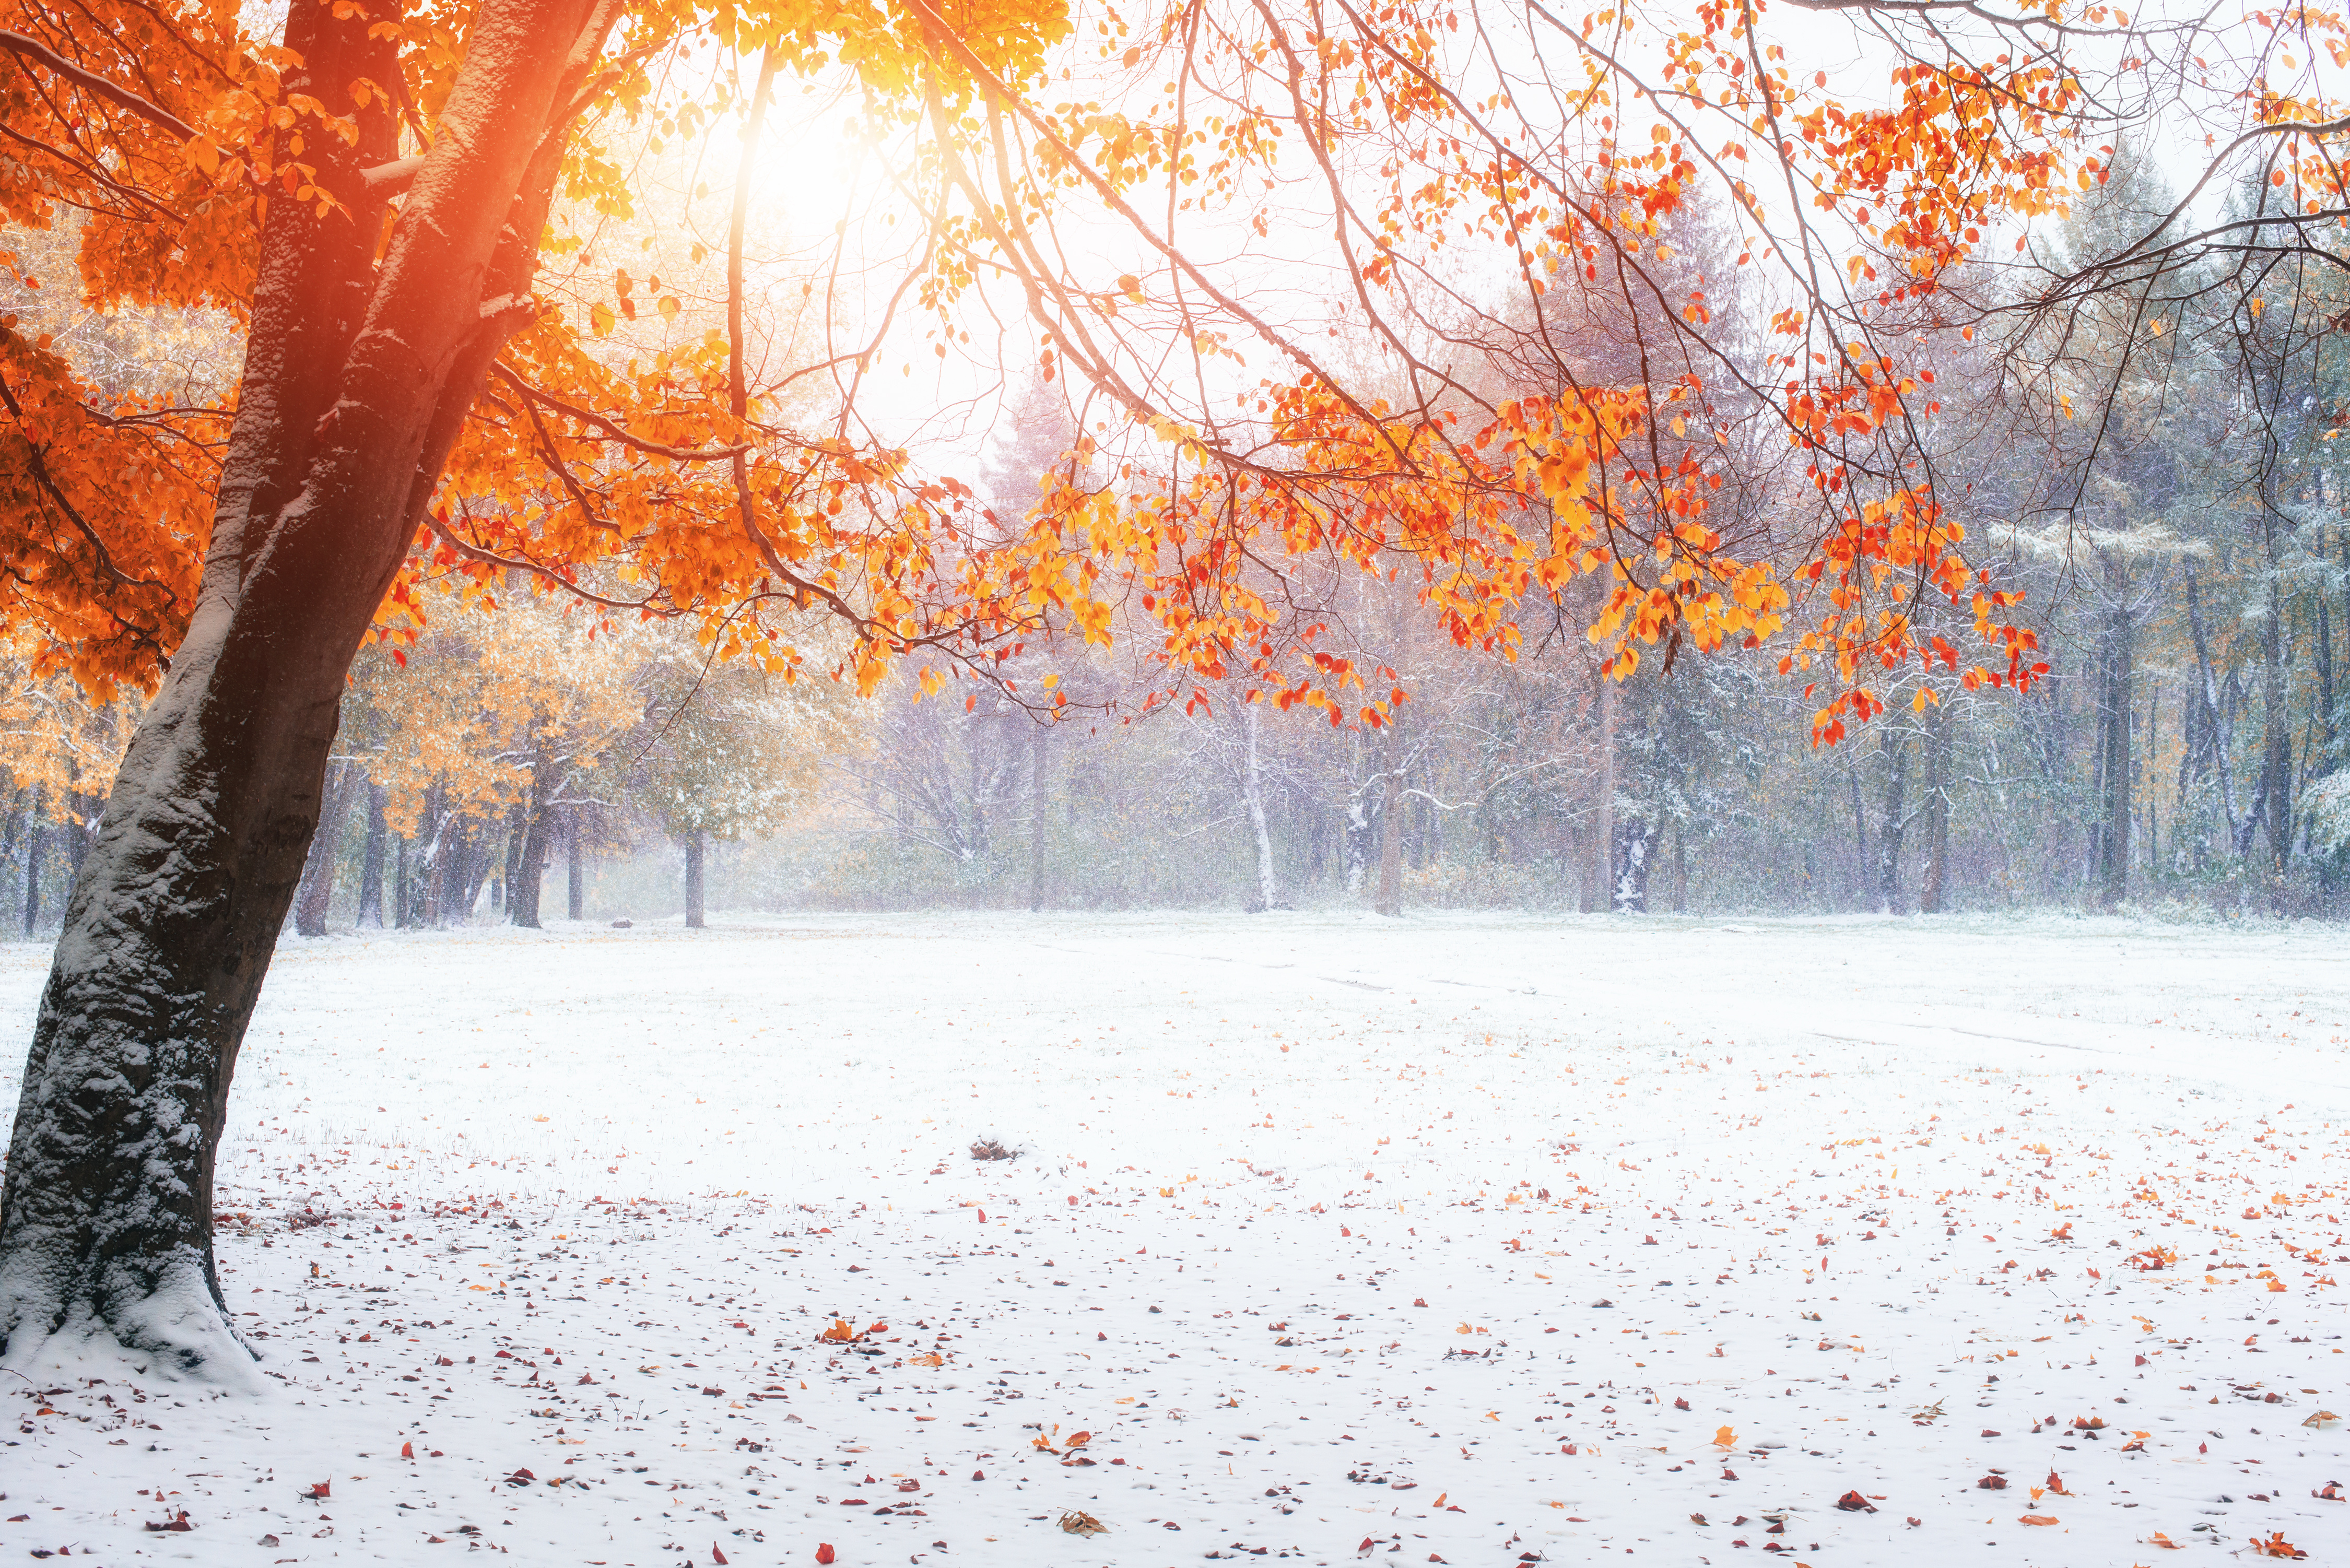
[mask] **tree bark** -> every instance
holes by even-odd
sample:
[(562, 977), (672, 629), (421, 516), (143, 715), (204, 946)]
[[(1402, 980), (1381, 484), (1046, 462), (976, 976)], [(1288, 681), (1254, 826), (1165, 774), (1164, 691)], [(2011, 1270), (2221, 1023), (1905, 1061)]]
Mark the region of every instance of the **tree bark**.
[(703, 830), (696, 828), (689, 831), (684, 839), (685, 905), (684, 924), (690, 929), (704, 929), (706, 922), (705, 892), (705, 864), (707, 836)]
[(492, 358), (524, 315), (565, 136), (556, 116), (592, 65), (616, 9), (592, 0), (488, 0), (473, 14), (465, 62), (380, 261), (382, 199), (369, 195), (359, 171), (398, 153), (393, 112), (380, 92), (361, 109), (348, 84), (398, 80), (396, 45), (377, 36), (382, 10), (298, 5), (288, 14), (285, 87), (357, 123), (357, 145), (320, 134), (305, 152), (342, 210), (279, 198), (264, 218), (246, 357), (200, 588), (186, 638), (131, 740), (97, 842), (70, 898), (24, 1075), (0, 1210), (0, 1353), (11, 1366), (35, 1362), (51, 1337), (102, 1334), (188, 1371), (244, 1381), (253, 1354), (229, 1325), (211, 1244), (213, 1167), (236, 1057), (317, 821), (323, 779), (349, 664), (404, 556)]
[(384, 893), (383, 885), (388, 830), (385, 809), (388, 793), (384, 787), (370, 782), (367, 785), (369, 810), (366, 846), (363, 853), (357, 925), (381, 927), (384, 923), (382, 907)]
[(305, 864), (296, 907), (296, 924), (298, 934), (309, 937), (325, 936), (336, 875), (343, 824), (352, 799), (366, 780), (356, 763), (346, 762), (332, 768), (325, 793), (320, 819)]

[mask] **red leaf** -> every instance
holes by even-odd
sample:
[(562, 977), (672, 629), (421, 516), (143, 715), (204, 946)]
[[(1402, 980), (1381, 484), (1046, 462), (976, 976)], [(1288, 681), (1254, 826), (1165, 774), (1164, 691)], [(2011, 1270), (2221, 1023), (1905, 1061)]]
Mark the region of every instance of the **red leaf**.
[(836, 1555), (834, 1547), (828, 1543), (820, 1543), (816, 1550), (816, 1561), (820, 1564), (829, 1565), (834, 1563)]

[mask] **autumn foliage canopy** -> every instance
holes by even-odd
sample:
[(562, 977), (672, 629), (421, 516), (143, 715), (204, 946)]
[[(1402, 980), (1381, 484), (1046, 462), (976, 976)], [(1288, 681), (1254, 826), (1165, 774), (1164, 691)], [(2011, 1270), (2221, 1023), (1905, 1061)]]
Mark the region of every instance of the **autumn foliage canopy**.
[[(1070, 7), (1055, 0), (744, 5), (630, 3), (577, 101), (536, 280), (469, 420), (377, 627), (395, 645), (442, 607), (546, 592), (598, 617), (687, 617), (720, 654), (872, 682), (907, 658), (934, 691), (1055, 638), (1132, 644), (1163, 664), (1162, 696), (1194, 702), (1217, 680), (1376, 726), (1396, 697), (1392, 680), (1349, 652), (1342, 584), (1365, 573), (1409, 586), (1457, 644), (1507, 655), (1563, 613), (1624, 672), (1642, 659), (1776, 639), (1815, 687), (1817, 739), (1877, 710), (1890, 670), (1924, 664), (1952, 682), (2028, 685), (2044, 666), (1934, 483), (1935, 358), (2014, 307), (1990, 283), (2005, 251), (2102, 177), (2123, 109), (2190, 87), (2313, 214), (2341, 205), (2317, 91), (2288, 86), (2344, 49), (2342, 24), (2304, 12), (2150, 26), (2108, 6), (1801, 8), (1705, 3), (1481, 12), (1471, 0)], [(355, 210), (319, 151), (375, 135), (401, 152), (358, 178), (398, 191), (466, 63), (470, 6), (295, 0), (366, 16), (380, 69), (326, 84), (225, 0), (34, 0), (0, 36), (0, 213), (18, 294), (114, 313), (205, 313), (234, 340), (253, 300), (258, 220), (273, 202)], [(0, 621), (23, 655), (100, 693), (152, 688), (190, 619), (234, 405), (94, 371), (24, 313), (0, 318)], [(895, 223), (894, 275), (841, 306), (848, 241), (778, 285), (743, 262), (746, 219), (791, 196), (779, 103), (816, 90), (849, 113), (869, 154), (860, 221)], [(994, 372), (1066, 389), (1070, 439), (1027, 503), (979, 494), (968, 464), (891, 430), (904, 369), (987, 357)], [(613, 236), (685, 225), (687, 198), (639, 177), (662, 159), (691, 159), (733, 225), (657, 272)], [(1864, 62), (1836, 82), (1803, 63), (1830, 36), (1846, 54)], [(1308, 292), (1273, 282), (1295, 254), (1320, 269)], [(29, 237), (72, 269), (36, 275)], [(799, 327), (762, 327), (786, 293)]]

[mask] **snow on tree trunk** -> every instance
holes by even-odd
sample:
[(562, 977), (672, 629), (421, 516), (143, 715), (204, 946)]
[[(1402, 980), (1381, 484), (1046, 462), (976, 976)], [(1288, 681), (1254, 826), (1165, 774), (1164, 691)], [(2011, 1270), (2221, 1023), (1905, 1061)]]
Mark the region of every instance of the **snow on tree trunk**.
[(698, 827), (687, 831), (684, 845), (685, 909), (684, 922), (689, 929), (702, 929), (705, 925), (705, 867), (707, 834)]
[(1384, 732), (1383, 799), (1380, 818), (1380, 850), (1379, 880), (1374, 911), (1385, 917), (1400, 916), (1401, 809), (1403, 755), (1401, 748), (1399, 710), (1390, 715)]
[(369, 782), (367, 787), (369, 812), (366, 844), (363, 854), (357, 925), (382, 927), (383, 884), (388, 831), (386, 817), (387, 791), (384, 786)]
[(212, 1231), (213, 1167), (238, 1051), (306, 858), (349, 663), (407, 549), (490, 361), (522, 314), (565, 138), (549, 130), (554, 107), (590, 66), (613, 14), (581, 0), (489, 0), (473, 14), (464, 66), (388, 245), (377, 255), (383, 201), (359, 176), (398, 151), (392, 109), (379, 90), (362, 109), (348, 84), (399, 80), (396, 47), (359, 7), (294, 6), (286, 26), (286, 93), (307, 95), (358, 127), (357, 145), (320, 135), (306, 153), (340, 207), (276, 200), (263, 224), (247, 352), (201, 587), (184, 642), (130, 743), (98, 837), (70, 896), (22, 1081), (0, 1209), (0, 1362), (16, 1368), (48, 1365), (104, 1336), (182, 1370), (246, 1383), (253, 1355), (231, 1328), (215, 1274)]
[(1250, 908), (1256, 910), (1271, 910), (1278, 906), (1278, 888), (1272, 843), (1265, 809), (1260, 742), (1261, 708), (1256, 702), (1244, 703), (1245, 752), (1243, 773), (1243, 795), (1254, 841), (1257, 867), (1256, 898)]
[(35, 934), (40, 913), (40, 863), (47, 835), (43, 813), (45, 788), (37, 784), (34, 790), (27, 819), (26, 837), (23, 922), (24, 934), (28, 938)]
[(1908, 760), (1907, 743), (1888, 729), (1880, 737), (1880, 752), (1887, 759), (1887, 774), (1877, 854), (1877, 912), (1888, 915), (1901, 913), (1899, 863), (1908, 821), (1905, 804)]
[(1950, 831), (1950, 736), (1946, 707), (1939, 702), (1928, 709), (1927, 861), (1919, 893), (1918, 909), (1922, 913), (1940, 913), (1945, 904)]
[(1603, 672), (1599, 677), (1598, 767), (1595, 788), (1596, 826), (1590, 848), (1594, 857), (1590, 885), (1598, 894), (1600, 910), (1615, 909), (1617, 896), (1617, 821), (1616, 816), (1617, 683)]
[(1036, 724), (1031, 732), (1031, 779), (1030, 909), (1040, 912), (1045, 904), (1045, 862), (1046, 775), (1044, 725)]
[(584, 857), (581, 834), (581, 816), (579, 809), (575, 805), (568, 814), (566, 825), (567, 913), (569, 919), (577, 920), (584, 919)]

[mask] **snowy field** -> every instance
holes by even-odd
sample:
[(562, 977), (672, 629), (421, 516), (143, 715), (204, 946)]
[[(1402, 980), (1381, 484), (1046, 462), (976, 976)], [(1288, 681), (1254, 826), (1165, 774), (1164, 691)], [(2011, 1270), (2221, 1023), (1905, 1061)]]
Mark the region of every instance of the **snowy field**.
[[(2140, 1563), (2290, 1542), (2318, 1563), (2350, 1560), (2350, 1380), (2339, 1278), (2350, 1101), (2350, 965), (2338, 930), (2165, 927), (2092, 920), (1753, 921), (1011, 915), (722, 919), (722, 929), (465, 932), (288, 943), (239, 1069), (220, 1191), (225, 1293), (262, 1355), (252, 1391), (223, 1392), (96, 1360), (10, 1391), (0, 1554), (233, 1563), (433, 1562), (484, 1551), (545, 1564), (1164, 1565), (1236, 1556), (1511, 1568), (1519, 1563)], [(47, 955), (0, 947), (7, 1105)]]

